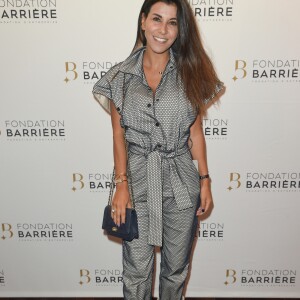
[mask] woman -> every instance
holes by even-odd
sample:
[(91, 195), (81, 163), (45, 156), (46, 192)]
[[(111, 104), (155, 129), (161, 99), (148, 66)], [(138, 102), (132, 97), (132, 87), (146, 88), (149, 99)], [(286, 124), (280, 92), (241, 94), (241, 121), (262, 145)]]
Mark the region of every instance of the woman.
[[(212, 197), (206, 155), (206, 145), (201, 123), (201, 119), (207, 109), (206, 105), (223, 87), (214, 70), (213, 66), (202, 46), (196, 22), (187, 0), (145, 0), (139, 16), (136, 44), (132, 53), (126, 60), (111, 68), (106, 75), (94, 85), (93, 93), (97, 100), (111, 112), (114, 159), (117, 182), (116, 189), (112, 204), (112, 215), (118, 226), (125, 221), (125, 208), (130, 206), (127, 172), (127, 164), (131, 175), (133, 195), (138, 218), (139, 238), (129, 242), (123, 240), (123, 290), (125, 299), (151, 299), (152, 283), (152, 275), (154, 264), (154, 246), (161, 246), (161, 264), (159, 294), (159, 299), (182, 299), (183, 289), (188, 270), (190, 254), (197, 224), (197, 216), (209, 210), (212, 204)], [(128, 147), (128, 159), (126, 152), (124, 137), (124, 130)], [(193, 160), (198, 160), (198, 168), (194, 165)]]

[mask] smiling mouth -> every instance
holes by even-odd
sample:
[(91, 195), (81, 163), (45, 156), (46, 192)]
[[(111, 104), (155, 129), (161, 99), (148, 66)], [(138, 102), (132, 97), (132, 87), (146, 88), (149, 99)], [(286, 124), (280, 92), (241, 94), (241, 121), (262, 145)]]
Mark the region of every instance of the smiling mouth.
[(153, 37), (157, 42), (162, 43), (166, 43), (167, 41), (167, 39), (163, 38), (158, 38), (160, 37), (153, 36)]

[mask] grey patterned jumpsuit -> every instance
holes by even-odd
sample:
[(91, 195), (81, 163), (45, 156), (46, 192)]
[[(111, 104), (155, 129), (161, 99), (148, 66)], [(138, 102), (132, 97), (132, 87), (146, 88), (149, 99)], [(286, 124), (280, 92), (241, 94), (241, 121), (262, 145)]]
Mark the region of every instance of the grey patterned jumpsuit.
[[(129, 164), (132, 177), (132, 185), (136, 211), (138, 216), (139, 238), (129, 242), (123, 241), (123, 290), (125, 299), (140, 300), (151, 299), (152, 274), (154, 265), (154, 246), (161, 246), (161, 264), (159, 296), (162, 300), (171, 300), (182, 299), (183, 289), (188, 270), (190, 253), (197, 225), (196, 211), (200, 204), (200, 195), (199, 174), (193, 162), (188, 143), (190, 127), (195, 120), (196, 115), (183, 90), (182, 82), (178, 79), (175, 59), (172, 49), (170, 49), (170, 58), (154, 95), (146, 80), (143, 70), (143, 54), (146, 47), (142, 47), (129, 56), (126, 60), (112, 67), (103, 78), (96, 83), (93, 89), (93, 94), (100, 104), (109, 110), (110, 99), (121, 116), (121, 126), (125, 128), (128, 145)], [(124, 105), (122, 110), (123, 92), (124, 94)]]

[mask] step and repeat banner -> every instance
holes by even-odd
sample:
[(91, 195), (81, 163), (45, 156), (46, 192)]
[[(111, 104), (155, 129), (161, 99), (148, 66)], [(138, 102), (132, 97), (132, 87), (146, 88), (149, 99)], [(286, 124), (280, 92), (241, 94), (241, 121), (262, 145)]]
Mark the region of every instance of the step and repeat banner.
[[(110, 67), (126, 58), (131, 52), (135, 39), (137, 20), (142, 0), (0, 0), (0, 74), (1, 90), (0, 113), (0, 254), (0, 296), (15, 297), (110, 297), (122, 295), (121, 243), (108, 238), (101, 229), (103, 210), (107, 202), (113, 163), (111, 119), (93, 97), (92, 90), (94, 83), (105, 74)], [(192, 297), (300, 297), (300, 262), (299, 258), (300, 238), (300, 164), (299, 155), (300, 85), (299, 0), (189, 0), (197, 19), (205, 46), (215, 65), (221, 80), (225, 82), (227, 89), (219, 104), (210, 108), (207, 118), (203, 121), (208, 151), (208, 160), (214, 198), (214, 208), (211, 215), (200, 221), (186, 295)], [(155, 291), (157, 296), (160, 253), (157, 253)]]

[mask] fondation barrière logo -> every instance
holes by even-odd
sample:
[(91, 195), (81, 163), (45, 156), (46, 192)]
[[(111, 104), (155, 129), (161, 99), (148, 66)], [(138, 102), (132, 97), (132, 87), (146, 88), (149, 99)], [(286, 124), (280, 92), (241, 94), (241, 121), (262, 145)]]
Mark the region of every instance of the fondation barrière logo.
[(222, 242), (224, 237), (224, 233), (225, 227), (224, 223), (218, 222), (210, 222), (200, 221), (200, 223), (197, 231), (197, 235), (201, 241), (218, 242)]
[(218, 118), (213, 118), (211, 119), (203, 119), (202, 123), (204, 132), (206, 139), (213, 140), (227, 140), (229, 132), (228, 133), (229, 121), (228, 119)]
[(246, 172), (242, 173), (238, 172), (233, 172), (229, 174), (229, 185), (227, 188), (229, 191), (243, 189), (249, 192), (263, 192), (268, 191), (279, 192), (277, 191), (286, 192), (300, 192), (300, 172), (285, 172), (281, 171), (273, 172), (251, 172)]
[(297, 271), (288, 268), (284, 269), (279, 268), (277, 269), (266, 269), (227, 269), (225, 272), (225, 277), (226, 279), (224, 283), (226, 286), (237, 285), (244, 287), (248, 287), (250, 286), (260, 288), (267, 287), (272, 288), (285, 287), (283, 288), (291, 287), (295, 287), (296, 281)]
[(241, 80), (249, 78), (255, 83), (283, 83), (300, 82), (299, 67), (300, 69), (300, 60), (297, 58), (273, 58), (268, 59), (241, 59), (235, 60), (234, 65), (234, 75), (232, 78), (235, 82)]
[(57, 141), (65, 141), (67, 134), (66, 129), (65, 120), (49, 119), (44, 119), (38, 120), (30, 119), (22, 120), (12, 119), (10, 120), (5, 120), (2, 126), (6, 129), (2, 131), (2, 135), (6, 136), (7, 141), (14, 142), (22, 141), (28, 142)]
[(93, 84), (104, 76), (110, 68), (114, 66), (118, 62), (104, 61), (101, 62), (97, 61), (83, 61), (79, 62), (69, 61), (65, 63), (65, 75), (64, 79), (65, 83), (69, 83), (73, 81), (79, 80), (85, 84)]
[(2, 223), (1, 226), (2, 233), (1, 236), (2, 240), (7, 240), (16, 239), (23, 242), (48, 242), (73, 241), (73, 224), (63, 223), (17, 223), (13, 224), (9, 223)]
[(234, 13), (234, 0), (191, 0), (187, 1), (189, 2), (193, 10), (194, 14), (196, 18), (202, 21), (232, 21), (232, 20)]
[(103, 269), (80, 269), (79, 273), (80, 279), (79, 283), (81, 286), (85, 285), (89, 285), (91, 284), (95, 286), (118, 286), (122, 285), (123, 280), (122, 275), (122, 271), (119, 269), (105, 269), (101, 268)]
[(93, 173), (83, 174), (82, 172), (72, 173), (72, 186), (71, 190), (74, 192), (78, 191), (87, 190), (91, 192), (104, 192), (109, 191), (111, 183), (112, 175), (112, 173)]
[(39, 24), (46, 23), (48, 24), (53, 23), (57, 23), (58, 17), (57, 0), (0, 0), (0, 23), (5, 24)]

